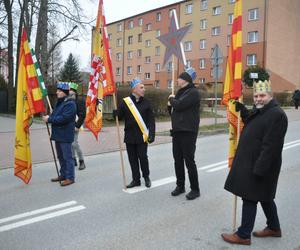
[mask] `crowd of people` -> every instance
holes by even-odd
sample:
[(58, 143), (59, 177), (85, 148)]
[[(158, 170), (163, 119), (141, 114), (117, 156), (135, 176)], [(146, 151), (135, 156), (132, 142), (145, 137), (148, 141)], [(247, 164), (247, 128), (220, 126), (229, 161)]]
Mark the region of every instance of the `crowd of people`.
[[(234, 244), (251, 245), (251, 235), (258, 237), (281, 237), (281, 230), (276, 205), (274, 200), (281, 166), (283, 145), (288, 123), (286, 115), (273, 97), (270, 81), (263, 81), (259, 80), (254, 85), (253, 99), (254, 103), (252, 109), (248, 109), (241, 102), (235, 101), (236, 112), (240, 112), (244, 126), (242, 130), (234, 159), (224, 187), (228, 191), (241, 198), (243, 202), (241, 224), (237, 231), (231, 234), (224, 233), (221, 235), (224, 241)], [(166, 101), (171, 120), (172, 127), (170, 131), (172, 138), (172, 147), (176, 180), (176, 186), (171, 193), (172, 196), (178, 196), (185, 193), (185, 168), (187, 169), (190, 185), (190, 190), (186, 195), (186, 200), (193, 200), (200, 197), (200, 190), (195, 156), (196, 144), (200, 120), (199, 112), (200, 106), (200, 94), (193, 82), (196, 77), (196, 73), (191, 67), (180, 74), (177, 80), (179, 88), (175, 95), (170, 95)], [(84, 102), (77, 97), (77, 83), (70, 83), (58, 82), (57, 87), (57, 104), (51, 114), (43, 116), (43, 120), (52, 125), (51, 140), (55, 141), (56, 150), (60, 166), (60, 175), (50, 180), (54, 182), (60, 182), (61, 186), (66, 186), (75, 183), (75, 166), (77, 165), (76, 154), (79, 160), (79, 169), (82, 170), (86, 168), (82, 151), (78, 142), (78, 135), (85, 118), (85, 111)], [(143, 177), (147, 188), (151, 187), (149, 164), (147, 152), (148, 144), (153, 143), (155, 139), (155, 122), (154, 113), (149, 100), (145, 96), (145, 87), (140, 79), (136, 78), (130, 83), (131, 91), (129, 96), (123, 99), (118, 108), (112, 112), (114, 116), (124, 120), (124, 139), (132, 174), (132, 180), (126, 188), (133, 188), (141, 185), (141, 176)], [(266, 219), (266, 226), (263, 230), (253, 232), (258, 202), (262, 206)]]

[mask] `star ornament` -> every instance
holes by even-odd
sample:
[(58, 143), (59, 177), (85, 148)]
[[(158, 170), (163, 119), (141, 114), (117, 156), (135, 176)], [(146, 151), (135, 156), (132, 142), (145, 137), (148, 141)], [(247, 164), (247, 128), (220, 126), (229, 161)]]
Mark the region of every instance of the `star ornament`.
[(174, 11), (173, 9), (168, 33), (156, 38), (166, 46), (166, 51), (165, 53), (163, 65), (165, 65), (172, 55), (175, 55), (185, 66), (186, 64), (186, 60), (185, 55), (183, 50), (183, 46), (181, 42), (184, 37), (191, 27), (191, 25), (186, 26), (181, 28), (179, 28), (178, 22), (175, 9)]

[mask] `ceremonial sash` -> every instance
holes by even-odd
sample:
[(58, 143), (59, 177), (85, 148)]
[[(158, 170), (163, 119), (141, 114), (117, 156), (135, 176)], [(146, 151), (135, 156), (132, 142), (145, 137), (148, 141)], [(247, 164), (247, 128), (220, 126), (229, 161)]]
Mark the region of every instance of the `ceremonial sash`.
[(145, 123), (139, 111), (138, 110), (130, 97), (125, 97), (127, 98), (123, 98), (124, 101), (128, 107), (130, 111), (137, 123), (143, 135), (144, 142), (147, 142), (148, 140), (149, 135), (149, 131), (145, 124)]

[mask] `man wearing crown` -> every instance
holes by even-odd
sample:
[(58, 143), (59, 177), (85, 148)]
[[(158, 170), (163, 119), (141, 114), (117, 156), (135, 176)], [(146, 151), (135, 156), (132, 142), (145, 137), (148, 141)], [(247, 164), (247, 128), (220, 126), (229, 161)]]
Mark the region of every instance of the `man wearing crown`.
[[(237, 231), (232, 234), (222, 234), (222, 238), (227, 242), (234, 244), (251, 245), (251, 234), (256, 237), (281, 237), (281, 230), (276, 205), (274, 201), (282, 160), (282, 152), (288, 123), (286, 114), (279, 106), (277, 102), (273, 99), (270, 80), (260, 81), (254, 84), (253, 88), (254, 92), (253, 95), (254, 105), (252, 110), (248, 110), (243, 104), (236, 102), (236, 112), (241, 111), (241, 116), (244, 123), (244, 127), (241, 133), (235, 156), (225, 184), (225, 189), (233, 194), (242, 198), (243, 202), (241, 224)], [(260, 202), (264, 213), (266, 217), (266, 226), (263, 230), (253, 232), (258, 202)]]

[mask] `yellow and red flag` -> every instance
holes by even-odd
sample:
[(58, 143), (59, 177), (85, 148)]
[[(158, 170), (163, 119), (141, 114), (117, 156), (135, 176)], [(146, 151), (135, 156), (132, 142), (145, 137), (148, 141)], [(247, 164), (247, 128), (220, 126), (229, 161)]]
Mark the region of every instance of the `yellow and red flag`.
[(103, 0), (100, 0), (99, 2), (97, 19), (95, 28), (93, 32), (92, 51), (92, 61), (91, 65), (90, 82), (86, 102), (86, 107), (87, 109), (85, 123), (86, 127), (92, 132), (98, 140), (98, 134), (102, 127), (103, 101), (103, 97), (110, 94), (114, 93), (116, 89), (112, 71), (112, 66), (111, 59), (109, 51), (109, 45), (107, 33), (106, 24), (103, 6)]
[(238, 141), (238, 128), (242, 129), (243, 123), (238, 124), (239, 122), (239, 113), (235, 111), (235, 106), (234, 101), (239, 99), (242, 95), (242, 34), (242, 0), (236, 0), (234, 8), (234, 18), (232, 26), (231, 41), (229, 49), (224, 86), (224, 90), (222, 102), (227, 106), (227, 117), (229, 124), (229, 167), (231, 167), (232, 161), (235, 154), (236, 149)]
[(29, 128), (31, 124), (33, 115), (41, 112), (45, 112), (45, 109), (43, 101), (43, 93), (40, 87), (34, 63), (32, 57), (26, 33), (24, 28), (22, 32), (21, 43), (19, 61), (17, 89), (16, 118), (15, 150), (14, 155), (14, 174), (28, 184), (32, 175), (32, 166), (30, 145)]

